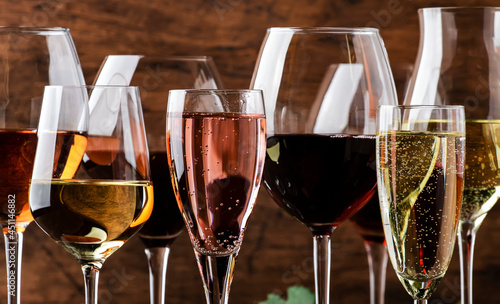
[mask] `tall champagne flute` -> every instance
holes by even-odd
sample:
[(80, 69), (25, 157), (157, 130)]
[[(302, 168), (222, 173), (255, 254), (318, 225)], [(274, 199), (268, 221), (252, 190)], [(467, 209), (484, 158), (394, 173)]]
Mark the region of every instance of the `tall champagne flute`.
[(377, 134), (377, 173), (380, 204), (389, 255), (393, 266), (400, 281), (415, 303), (425, 304), (444, 276), (452, 258), (458, 227), (464, 180), (465, 152), (465, 125), (464, 110), (462, 106), (381, 106), (379, 110)]
[(270, 28), (267, 33), (260, 52), (250, 87), (263, 90), (268, 124), (267, 152), (263, 178), (265, 186), (278, 205), (310, 229), (314, 239), (314, 256), (316, 299), (317, 304), (329, 303), (330, 279), (330, 259), (331, 235), (336, 227), (365, 205), (376, 192), (375, 153), (375, 111), (378, 104), (396, 104), (396, 92), (384, 45), (377, 29), (363, 28)]
[[(155, 202), (152, 215), (138, 234), (145, 247), (145, 251), (148, 261), (150, 284), (150, 304), (165, 304), (165, 291), (167, 264), (171, 246), (184, 227), (184, 223), (178, 207), (173, 190), (167, 161), (165, 132), (167, 99), (169, 90), (176, 89), (219, 89), (223, 88), (218, 71), (212, 58), (207, 56), (172, 56), (156, 57), (137, 55), (110, 55), (105, 58), (101, 68), (101, 73), (109, 69), (115, 71), (121, 66), (130, 66), (133, 71), (129, 84), (140, 87), (145, 121), (146, 132), (150, 154), (151, 176), (154, 186)], [(124, 79), (127, 77), (118, 77)]]
[(356, 228), (358, 233), (363, 239), (368, 259), (370, 286), (370, 304), (383, 304), (385, 300), (386, 269), (388, 260), (388, 255), (385, 243), (385, 238), (379, 204), (378, 194), (376, 192), (365, 206), (361, 209), (350, 219)]
[(99, 273), (104, 261), (138, 231), (149, 217), (153, 208), (153, 192), (149, 171), (149, 159), (138, 87), (114, 86), (89, 87), (81, 86), (47, 86), (44, 94), (38, 131), (38, 141), (30, 190), (30, 206), (34, 219), (41, 229), (63, 248), (75, 257), (80, 264), (85, 278), (85, 304), (97, 303), (98, 294), (97, 290)]
[(0, 27), (0, 80), (2, 84), (0, 88), (0, 169), (2, 173), (0, 177), (0, 195), (2, 199), (0, 205), (0, 223), (3, 231), (6, 256), (7, 284), (7, 295), (9, 304), (20, 303), (21, 269), (23, 234), (26, 228), (33, 219), (29, 210), (28, 199), (29, 178), (31, 177), (37, 139), (36, 131), (44, 86), (50, 84), (84, 84), (84, 78), (75, 48), (68, 29), (60, 28), (46, 28)]
[(500, 92), (498, 84), (500, 80), (500, 50), (498, 46), (498, 25), (500, 21), (500, 8), (488, 7), (470, 7), (454, 8), (426, 8), (419, 10), (421, 35), (418, 55), (404, 104), (411, 105), (464, 105), (466, 115), (466, 166), (463, 202), (458, 237), (459, 241), (461, 268), (461, 304), (472, 304), (473, 255), (477, 231), (488, 213), (498, 200), (500, 185), (499, 141), (496, 134), (500, 128)]
[(192, 243), (204, 286), (207, 304), (217, 303), (224, 304), (228, 303), (229, 292), (233, 276), (233, 271), (237, 256), (241, 246), (247, 221), (251, 213), (258, 193), (264, 162), (266, 124), (261, 90), (170, 90), (167, 112), (167, 150), (175, 194)]

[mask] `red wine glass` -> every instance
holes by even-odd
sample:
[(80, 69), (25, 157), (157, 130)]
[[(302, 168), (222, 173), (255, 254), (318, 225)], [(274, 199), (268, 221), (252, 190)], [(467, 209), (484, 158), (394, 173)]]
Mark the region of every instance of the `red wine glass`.
[(227, 304), (235, 262), (242, 243), (247, 222), (252, 210), (257, 196), (264, 164), (266, 127), (262, 94), (261, 90), (170, 90), (167, 112), (167, 151), (176, 197), (189, 234), (205, 289), (206, 300), (208, 304)]
[(363, 238), (368, 260), (370, 287), (370, 304), (383, 304), (385, 301), (385, 294), (386, 272), (388, 257), (380, 209), (378, 193), (375, 193), (365, 206), (362, 208), (350, 219), (356, 228), (358, 234)]
[(28, 195), (29, 181), (31, 177), (37, 141), (37, 128), (42, 97), (45, 85), (56, 84), (84, 84), (84, 78), (80, 64), (69, 30), (63, 28), (0, 27), (0, 79), (2, 83), (0, 87), (0, 157), (1, 161), (0, 188), (0, 194), (3, 198), (0, 207), (0, 223), (2, 227), (7, 260), (7, 295), (9, 304), (20, 303), (22, 245), (25, 228), (34, 220), (29, 209)]
[(278, 205), (309, 228), (314, 237), (314, 257), (316, 292), (316, 304), (329, 304), (330, 280), (330, 259), (331, 235), (336, 227), (365, 205), (376, 192), (375, 151), (375, 129), (376, 107), (381, 104), (397, 104), (396, 92), (386, 52), (378, 30), (366, 28), (272, 28), (267, 31), (254, 72), (250, 88), (263, 90), (268, 124), (267, 152), (263, 176), (264, 185)]
[(157, 57), (137, 55), (111, 55), (106, 57), (102, 65), (100, 72), (111, 70), (113, 75), (109, 78), (116, 83), (116, 78), (126, 81), (127, 76), (116, 77), (116, 65), (130, 67), (130, 84), (140, 88), (145, 120), (145, 124), (150, 154), (151, 177), (155, 186), (154, 190), (155, 202), (153, 212), (150, 218), (139, 232), (138, 235), (145, 247), (145, 251), (148, 261), (150, 284), (150, 304), (165, 304), (166, 273), (171, 245), (184, 228), (184, 223), (176, 201), (172, 186), (166, 153), (166, 140), (165, 133), (167, 100), (169, 90), (176, 89), (222, 89), (223, 87), (218, 71), (212, 58), (207, 56), (171, 56)]
[(43, 100), (38, 131), (38, 140), (30, 189), (30, 208), (36, 222), (41, 229), (80, 263), (85, 281), (85, 304), (97, 304), (98, 294), (97, 290), (99, 274), (103, 263), (138, 231), (150, 216), (153, 208), (153, 188), (150, 176), (148, 151), (141, 106), (139, 91), (137, 87), (123, 86), (46, 86)]

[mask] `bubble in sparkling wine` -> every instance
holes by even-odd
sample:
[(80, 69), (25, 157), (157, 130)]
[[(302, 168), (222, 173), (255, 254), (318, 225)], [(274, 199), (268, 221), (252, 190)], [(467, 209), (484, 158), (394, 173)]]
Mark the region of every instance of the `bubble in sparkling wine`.
[[(190, 114), (183, 117), (183, 124), (191, 127), (183, 130), (187, 135), (183, 138), (190, 138), (191, 142), (185, 142), (177, 148), (170, 151), (184, 151), (181, 159), (178, 155), (173, 155), (173, 163), (192, 168), (186, 174), (187, 189), (193, 194), (187, 202), (183, 202), (183, 209), (185, 216), (196, 220), (194, 227), (188, 230), (196, 250), (200, 252), (212, 255), (226, 255), (238, 250), (249, 213), (254, 202), (250, 202), (251, 194), (257, 191), (255, 175), (258, 161), (262, 161), (265, 149), (264, 121), (262, 115), (251, 115), (229, 114), (227, 118), (208, 113), (203, 114)], [(195, 132), (203, 128), (204, 132), (200, 133)]]

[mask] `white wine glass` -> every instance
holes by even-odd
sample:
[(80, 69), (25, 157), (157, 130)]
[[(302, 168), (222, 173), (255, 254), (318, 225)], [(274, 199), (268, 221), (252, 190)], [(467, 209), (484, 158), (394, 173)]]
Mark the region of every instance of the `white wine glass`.
[[(101, 77), (105, 72), (104, 81), (116, 82), (120, 78), (125, 83), (140, 87), (145, 121), (145, 125), (150, 155), (151, 177), (154, 184), (155, 204), (150, 218), (139, 232), (138, 236), (144, 245), (148, 263), (150, 286), (150, 304), (165, 304), (166, 275), (169, 254), (172, 244), (182, 231), (184, 227), (184, 222), (180, 213), (172, 186), (166, 153), (166, 138), (165, 133), (167, 100), (169, 90), (176, 89), (222, 89), (223, 85), (213, 59), (208, 56), (167, 56), (157, 57), (142, 55), (108, 55), (103, 62), (96, 81), (103, 81)], [(122, 69), (121, 75), (117, 77), (117, 71)]]
[(378, 30), (369, 28), (272, 28), (267, 31), (255, 68), (250, 88), (263, 90), (268, 126), (266, 162), (263, 175), (263, 182), (271, 196), (280, 207), (309, 228), (313, 236), (315, 287), (316, 304), (327, 304), (330, 300), (331, 237), (335, 229), (365, 205), (376, 193), (375, 150), (375, 126), (377, 106), (382, 104), (397, 105), (396, 93), (386, 51)]
[(465, 154), (465, 121), (464, 108), (460, 106), (381, 106), (378, 113), (377, 136), (377, 170), (379, 197), (382, 217), (389, 256), (394, 269), (400, 281), (416, 304), (425, 304), (445, 275), (453, 254), (458, 227), (464, 180)]
[(242, 243), (247, 221), (252, 211), (259, 189), (264, 164), (266, 123), (261, 90), (171, 90), (169, 97), (167, 112), (167, 152), (175, 194), (189, 234), (204, 285), (207, 304), (227, 304), (236, 260)]
[(75, 257), (80, 264), (85, 278), (85, 304), (96, 304), (98, 296), (97, 291), (99, 272), (105, 260), (138, 231), (149, 217), (153, 208), (153, 192), (149, 169), (149, 159), (141, 107), (139, 91), (137, 87), (118, 86), (47, 86), (44, 94), (38, 130), (38, 141), (30, 190), (30, 208), (36, 222), (44, 232), (58, 244)]
[(21, 274), (23, 235), (26, 228), (33, 220), (29, 207), (28, 197), (29, 181), (32, 174), (37, 138), (36, 130), (38, 123), (42, 97), (45, 85), (55, 84), (62, 85), (66, 84), (81, 85), (85, 83), (79, 60), (69, 30), (64, 28), (10, 27), (0, 27), (0, 100), (0, 171), (0, 195), (4, 198), (0, 204), (0, 222), (3, 232), (6, 256), (7, 288), (7, 304), (21, 303)]
[(459, 241), (461, 268), (461, 304), (473, 304), (473, 257), (477, 232), (488, 213), (498, 201), (500, 193), (500, 146), (497, 134), (500, 130), (500, 90), (498, 84), (500, 80), (500, 52), (498, 34), (498, 25), (500, 21), (500, 8), (490, 7), (436, 7), (419, 9), (420, 31), (420, 43), (417, 57), (405, 101), (405, 105), (461, 105), (465, 106), (466, 128), (466, 166), (463, 203), (458, 236)]

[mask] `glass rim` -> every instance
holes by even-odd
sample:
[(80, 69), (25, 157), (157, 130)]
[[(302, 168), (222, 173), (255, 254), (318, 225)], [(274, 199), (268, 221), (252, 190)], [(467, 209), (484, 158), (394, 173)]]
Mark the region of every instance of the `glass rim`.
[(203, 55), (180, 55), (158, 56), (152, 56), (144, 54), (138, 54), (134, 55), (134, 54), (130, 55), (126, 54), (110, 54), (112, 55), (107, 55), (106, 58), (110, 57), (111, 56), (141, 56), (141, 59), (154, 60), (169, 60), (190, 61), (190, 60), (197, 61), (209, 61), (213, 60), (213, 56)]
[(349, 33), (356, 34), (372, 34), (379, 33), (379, 29), (372, 27), (272, 27), (267, 29), (267, 32), (291, 32), (299, 34), (305, 34), (310, 33), (319, 34), (323, 33), (338, 34), (345, 34)]
[(397, 109), (464, 109), (466, 108), (462, 105), (380, 105), (376, 107), (379, 109), (386, 108), (386, 109), (390, 108)]
[(132, 89), (139, 89), (139, 86), (122, 85), (118, 84), (95, 85), (76, 85), (78, 84), (73, 85), (69, 84), (70, 85), (47, 85), (43, 87), (46, 88), (60, 88), (64, 89), (69, 88), (83, 88), (87, 89), (98, 88), (113, 88), (117, 89), (120, 88), (125, 89), (123, 88)]
[(67, 33), (69, 32), (69, 28), (59, 27), (26, 27), (4, 26), (0, 26), (0, 33), (8, 32), (13, 33), (34, 33), (32, 34), (41, 33), (55, 33), (53, 34), (62, 33)]
[(463, 6), (459, 6), (455, 7), (449, 6), (450, 7), (445, 6), (443, 7), (434, 7), (420, 8), (416, 11), (419, 13), (427, 11), (434, 11), (455, 12), (463, 12), (472, 10), (476, 11), (485, 10), (500, 10), (500, 7), (490, 6), (469, 6), (471, 7)]
[(172, 89), (174, 90), (169, 90), (169, 93), (181, 93), (183, 92), (187, 94), (194, 95), (221, 95), (219, 94), (229, 95), (245, 93), (254, 93), (261, 94), (264, 92), (260, 89)]

